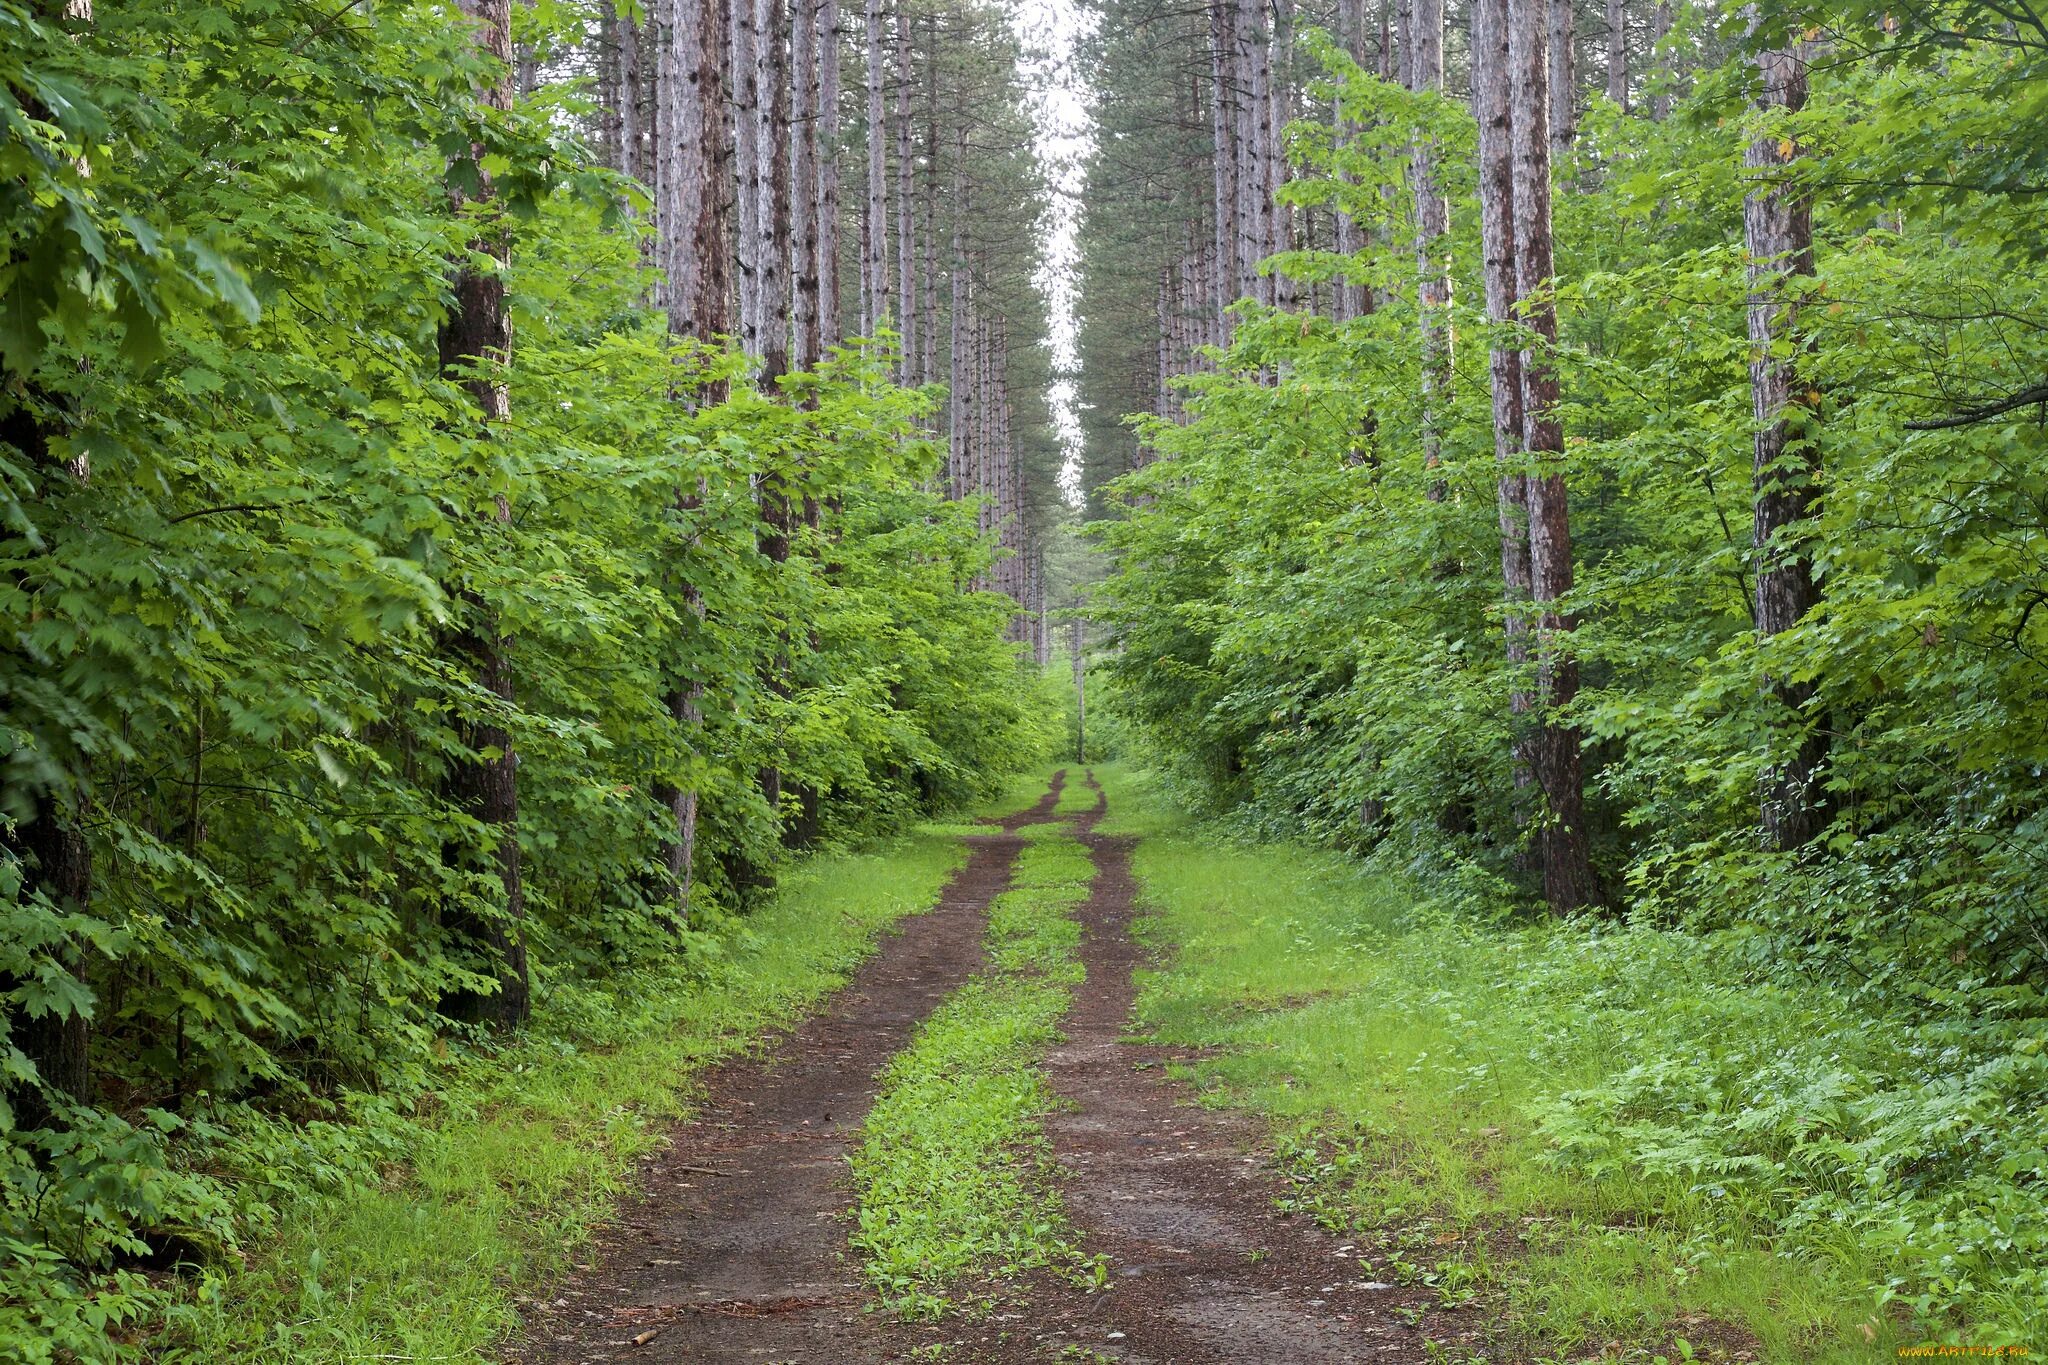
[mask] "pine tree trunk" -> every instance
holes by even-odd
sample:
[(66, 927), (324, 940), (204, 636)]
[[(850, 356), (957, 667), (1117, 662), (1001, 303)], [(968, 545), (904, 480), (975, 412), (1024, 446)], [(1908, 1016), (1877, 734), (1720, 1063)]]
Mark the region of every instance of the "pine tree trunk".
[(918, 382), (925, 385), (935, 383), (938, 373), (937, 354), (938, 332), (937, 260), (939, 209), (939, 164), (937, 15), (927, 14), (924, 27), (928, 58), (925, 69), (925, 142), (926, 158), (921, 209), (920, 256), (920, 307), (922, 334), (919, 356)]
[(1576, 132), (1577, 52), (1575, 0), (1549, 0), (1546, 14), (1531, 13), (1531, 22), (1547, 19), (1548, 45), (1547, 77), (1549, 134), (1553, 161), (1563, 161), (1569, 154)]
[(795, 369), (807, 372), (816, 368), (822, 356), (820, 321), (820, 208), (819, 175), (821, 144), (817, 29), (819, 0), (797, 0), (791, 38), (793, 140), (790, 193), (794, 223), (792, 279), (792, 361)]
[(760, 280), (763, 234), (761, 213), (767, 152), (763, 133), (766, 111), (760, 71), (761, 36), (756, 27), (756, 0), (729, 0), (728, 18), (731, 43), (732, 111), (735, 155), (737, 236), (735, 242), (741, 349), (750, 357), (760, 356), (762, 316)]
[(887, 246), (888, 234), (885, 103), (886, 51), (884, 45), (882, 0), (866, 0), (865, 15), (866, 32), (867, 156), (866, 210), (863, 219), (863, 335), (873, 336), (890, 312)]
[(629, 88), (623, 83), (624, 49), (622, 32), (630, 18), (621, 14), (612, 3), (606, 2), (599, 9), (597, 80), (596, 98), (598, 107), (598, 144), (602, 163), (614, 170), (625, 174), (628, 157), (622, 129), (624, 117), (624, 91)]
[[(1339, 41), (1348, 55), (1364, 69), (1370, 70), (1365, 39), (1365, 18), (1363, 0), (1339, 0)], [(1365, 233), (1354, 215), (1339, 206), (1335, 218), (1335, 251), (1346, 258), (1357, 256), (1366, 246)], [(1334, 317), (1340, 321), (1363, 315), (1367, 311), (1364, 286), (1339, 280), (1335, 288)], [(1353, 120), (1333, 111), (1334, 137), (1339, 148), (1343, 148), (1358, 131)], [(1355, 175), (1341, 170), (1337, 178), (1346, 185), (1355, 184)]]
[[(1533, 700), (1521, 681), (1529, 663), (1527, 607), (1531, 594), (1527, 480), (1522, 472), (1523, 410), (1519, 351), (1496, 340), (1489, 352), (1495, 454), (1498, 466), (1497, 497), (1505, 603), (1504, 628), (1507, 661), (1516, 681), (1510, 693), (1515, 796), (1513, 806), (1518, 824), (1526, 825), (1531, 815), (1526, 793), (1533, 780), (1526, 720)], [(1477, 122), (1483, 273), (1489, 322), (1498, 329), (1513, 322), (1517, 298), (1514, 214), (1514, 148), (1511, 122), (1512, 76), (1507, 26), (1508, 0), (1477, 0), (1472, 15), (1472, 56), (1474, 111)]]
[[(1268, 208), (1266, 255), (1275, 255), (1293, 249), (1295, 227), (1293, 206), (1280, 202), (1279, 191), (1288, 178), (1283, 136), (1292, 111), (1291, 71), (1294, 15), (1294, 0), (1272, 0), (1272, 31), (1267, 63), (1268, 110), (1267, 117), (1266, 197)], [(1297, 303), (1296, 282), (1288, 275), (1276, 272), (1271, 278), (1272, 303), (1292, 309)]]
[(1239, 0), (1238, 41), (1245, 76), (1242, 133), (1246, 156), (1242, 168), (1240, 226), (1243, 257), (1240, 268), (1249, 293), (1261, 303), (1270, 305), (1276, 299), (1272, 276), (1259, 274), (1258, 266), (1270, 249), (1274, 211), (1273, 130), (1271, 94), (1271, 33), (1266, 0)]
[(1585, 824), (1579, 732), (1558, 716), (1577, 694), (1577, 667), (1566, 641), (1572, 624), (1556, 604), (1572, 587), (1573, 567), (1567, 488), (1559, 466), (1564, 444), (1557, 414), (1558, 387), (1548, 350), (1556, 340), (1550, 207), (1549, 64), (1543, 37), (1546, 0), (1508, 0), (1508, 23), (1513, 81), (1510, 119), (1514, 151), (1513, 222), (1517, 295), (1534, 342), (1520, 357), (1524, 447), (1531, 461), (1527, 492), (1539, 727), (1533, 741), (1533, 767), (1548, 808), (1541, 840), (1545, 897), (1559, 914), (1592, 902), (1594, 894)]
[[(1421, 349), (1422, 447), (1425, 468), (1434, 472), (1442, 463), (1440, 423), (1449, 404), (1452, 363), (1450, 316), (1451, 285), (1448, 255), (1449, 228), (1448, 203), (1437, 181), (1437, 148), (1431, 139), (1421, 139), (1412, 146), (1410, 172), (1416, 215), (1415, 248), (1418, 272), (1418, 309)], [(1443, 84), (1443, 0), (1412, 0), (1407, 65), (1411, 89), (1417, 93), (1440, 92)], [(1431, 501), (1443, 501), (1446, 487), (1441, 479), (1433, 479), (1426, 490)]]
[(793, 247), (791, 111), (791, 76), (789, 53), (789, 0), (754, 0), (760, 118), (758, 122), (761, 166), (755, 229), (761, 235), (755, 253), (758, 274), (756, 339), (762, 362), (762, 390), (772, 395), (778, 391), (776, 382), (789, 371), (791, 306), (789, 268)]
[[(463, 746), (473, 756), (452, 762), (445, 779), (449, 800), (485, 827), (501, 899), (488, 915), (450, 909), (443, 918), (449, 936), (484, 957), (480, 971), (498, 978), (495, 993), (454, 992), (441, 1003), (451, 1016), (513, 1029), (528, 1017), (530, 999), (523, 931), (524, 897), (517, 823), (517, 767), (511, 737), (495, 714), (462, 716), (457, 725)], [(497, 262), (496, 269), (478, 270), (466, 264), (455, 272), (451, 310), (438, 329), (437, 350), (442, 373), (458, 377), (476, 405), (486, 432), (509, 418), (508, 390), (501, 374), (490, 372), (511, 359), (510, 317), (505, 298), (504, 267), (509, 260), (509, 241), (502, 223), (487, 218), (468, 250)], [(447, 650), (474, 670), (478, 685), (512, 708), (513, 680), (496, 621), (482, 602), (465, 591), (462, 623), (447, 641)], [(474, 42), (500, 65), (497, 83), (478, 92), (481, 103), (500, 110), (511, 107), (513, 78), (509, 0), (461, 0), (461, 13), (474, 25)], [(502, 494), (496, 497), (493, 516), (501, 524), (511, 523), (511, 506)], [(478, 171), (477, 200), (487, 202), (494, 196), (488, 176)], [(451, 198), (459, 211), (465, 202), (462, 192), (451, 188)], [(484, 149), (475, 146), (471, 154), (480, 160)]]
[(912, 193), (914, 168), (911, 98), (913, 75), (908, 14), (898, 13), (895, 25), (895, 63), (898, 83), (895, 103), (897, 282), (898, 325), (903, 341), (898, 371), (899, 381), (908, 385), (916, 371), (917, 316), (915, 206)]
[[(1758, 558), (1755, 598), (1756, 633), (1764, 639), (1793, 628), (1821, 599), (1804, 539), (1816, 510), (1820, 473), (1816, 418), (1811, 410), (1810, 382), (1799, 373), (1799, 301), (1802, 285), (1814, 275), (1810, 196), (1797, 181), (1794, 165), (1803, 151), (1782, 125), (1771, 122), (1745, 150), (1746, 191), (1743, 208), (1749, 287), (1747, 310), (1755, 435), (1753, 542)], [(1786, 727), (1800, 732), (1795, 753), (1767, 773), (1760, 820), (1768, 845), (1780, 849), (1798, 848), (1817, 835), (1826, 814), (1821, 774), (1826, 754), (1826, 734), (1809, 712), (1816, 691), (1812, 683), (1777, 681), (1771, 687), (1786, 714)], [(1760, 85), (1755, 104), (1761, 115), (1798, 114), (1808, 94), (1805, 56), (1796, 48), (1762, 50), (1754, 57)]]
[[(666, 277), (663, 301), (671, 334), (709, 343), (731, 331), (726, 162), (730, 141), (724, 97), (727, 10), (723, 0), (656, 0), (653, 9), (657, 57), (654, 130), (657, 257)], [(692, 886), (698, 815), (698, 792), (661, 782), (656, 793), (671, 812), (675, 836), (663, 851), (677, 916), (687, 923)], [(701, 725), (701, 682), (676, 678), (663, 701), (683, 735), (695, 737)], [(683, 588), (685, 609), (701, 620), (705, 606), (695, 588)], [(686, 488), (677, 497), (683, 508), (694, 506), (699, 494)], [(720, 400), (714, 390), (703, 395), (706, 402)]]
[(840, 65), (841, 59), (839, 0), (822, 0), (818, 19), (820, 151), (818, 209), (819, 321), (822, 347), (829, 349), (843, 341), (843, 310), (840, 267), (841, 245), (840, 231), (841, 95)]
[(1606, 87), (1607, 99), (1625, 112), (1629, 110), (1629, 82), (1627, 36), (1627, 11), (1626, 0), (1606, 0), (1607, 34), (1607, 54)]
[(1219, 342), (1227, 333), (1227, 308), (1240, 295), (1237, 268), (1237, 238), (1238, 95), (1235, 82), (1236, 0), (1210, 0), (1212, 164), (1214, 183), (1216, 326)]

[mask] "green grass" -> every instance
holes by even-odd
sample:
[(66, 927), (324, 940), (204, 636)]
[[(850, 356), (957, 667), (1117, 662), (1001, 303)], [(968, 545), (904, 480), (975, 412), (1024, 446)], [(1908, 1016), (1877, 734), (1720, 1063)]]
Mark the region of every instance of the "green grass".
[(1039, 1122), (1055, 1103), (1042, 1071), (1043, 1054), (1060, 1038), (1059, 1024), (1083, 975), (1078, 956), (1080, 928), (1070, 912), (1084, 899), (1093, 873), (1089, 857), (1064, 823), (1028, 827), (1011, 888), (992, 901), (987, 939), (990, 967), (948, 998), (889, 1067), (851, 1165), (860, 1196), (853, 1242), (885, 1304), (906, 1317), (931, 1319), (960, 1306), (977, 1306), (1000, 1296), (1001, 1281), (1038, 1266), (1092, 1281), (1103, 1272), (1078, 1249), (1051, 1181), (1052, 1155)]
[[(376, 1141), (400, 1156), (370, 1180), (342, 1172), (323, 1201), (302, 1200), (279, 1209), (274, 1236), (243, 1267), (210, 1276), (151, 1346), (166, 1361), (477, 1360), (516, 1328), (523, 1299), (560, 1274), (630, 1186), (636, 1161), (659, 1146), (663, 1125), (689, 1110), (692, 1079), (710, 1061), (747, 1048), (765, 1031), (793, 1023), (844, 981), (888, 925), (930, 907), (965, 853), (957, 839), (928, 828), (879, 851), (826, 855), (793, 869), (769, 905), (733, 926), (687, 970), (642, 973), (601, 993), (586, 989), (544, 1003), (531, 1030), (514, 1048), (456, 1063), (431, 1119), (421, 1121), (369, 1107), (352, 1129), (337, 1125), (325, 1135), (334, 1145)], [(281, 1127), (249, 1139), (250, 1160), (294, 1160), (303, 1169), (267, 1173), (274, 1188), (313, 1183), (320, 1135)]]
[(1433, 1284), (1447, 1304), (1474, 1296), (1507, 1319), (1533, 1359), (1544, 1342), (1580, 1359), (1618, 1341), (1622, 1358), (1645, 1361), (1687, 1337), (1709, 1359), (1721, 1323), (1755, 1336), (1761, 1361), (1841, 1364), (1886, 1358), (1916, 1340), (2040, 1345), (2048, 1317), (2039, 1289), (2042, 1201), (1983, 1150), (1987, 1131), (2019, 1153), (2021, 1170), (2039, 1163), (2040, 1112), (1983, 1100), (1984, 1087), (1956, 1089), (1949, 1071), (1982, 1061), (1937, 1047), (1937, 1030), (1894, 1019), (1845, 1017), (1837, 998), (1748, 978), (1729, 943), (1610, 923), (1483, 925), (1431, 912), (1400, 882), (1336, 856), (1296, 847), (1242, 845), (1189, 825), (1133, 775), (1104, 766), (1113, 804), (1104, 832), (1141, 835), (1134, 863), (1149, 914), (1142, 931), (1170, 965), (1141, 979), (1140, 1021), (1164, 1042), (1219, 1048), (1190, 1071), (1215, 1102), (1252, 1107), (1272, 1120), (1280, 1156), (1298, 1181), (1295, 1206), (1338, 1227), (1373, 1231), (1388, 1249), (1381, 1271)]

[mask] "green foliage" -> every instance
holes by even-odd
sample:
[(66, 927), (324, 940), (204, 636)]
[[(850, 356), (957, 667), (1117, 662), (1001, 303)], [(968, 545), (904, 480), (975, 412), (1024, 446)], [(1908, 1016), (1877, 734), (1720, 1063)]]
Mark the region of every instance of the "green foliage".
[[(492, 830), (450, 795), (479, 720), (503, 727), (517, 756), (527, 949), (543, 1017), (602, 983), (708, 972), (807, 789), (827, 843), (889, 831), (986, 791), (1048, 754), (1056, 724), (1004, 636), (1013, 606), (970, 587), (991, 561), (972, 512), (930, 492), (941, 455), (920, 432), (933, 396), (891, 386), (883, 347), (858, 344), (764, 397), (737, 356), (673, 339), (649, 307), (633, 187), (590, 165), (557, 113), (575, 94), (549, 87), (507, 112), (476, 100), (494, 79), (446, 4), (230, 0), (94, 5), (90, 23), (48, 19), (57, 6), (0, 6), (0, 992), (8, 1022), (0, 1052), (0, 1343), (106, 1359), (149, 1297), (140, 1266), (229, 1260), (262, 1227), (261, 1204), (223, 1175), (250, 1153), (305, 1147), (279, 1165), (321, 1189), (402, 1141), (403, 1121), (466, 1041), (437, 1007), (455, 992), (492, 988), (496, 970), (455, 928), (503, 916)], [(487, 175), (512, 243), (513, 358), (501, 373), (512, 417), (484, 431), (460, 378), (441, 373), (435, 336), (483, 209), (454, 210), (447, 189)], [(92, 1024), (90, 1094), (47, 1092), (24, 1043), (29, 1030), (80, 1017)], [(82, 831), (93, 867), (89, 899), (57, 901), (24, 835), (38, 818)], [(689, 925), (678, 924), (663, 865), (670, 788), (698, 793), (702, 812)], [(783, 563), (760, 550), (762, 485), (823, 509)], [(456, 642), (485, 632), (501, 639), (514, 697), (484, 687)], [(521, 20), (542, 43), (582, 11), (554, 3)], [(671, 693), (699, 688), (702, 722), (679, 721)], [(786, 809), (768, 808), (762, 769), (784, 773)], [(722, 403), (682, 401), (716, 381), (732, 389)]]
[(991, 968), (958, 990), (921, 1026), (911, 1046), (892, 1061), (851, 1163), (859, 1198), (853, 1244), (865, 1258), (867, 1274), (893, 1310), (911, 1317), (937, 1318), (965, 1291), (973, 1301), (1001, 1294), (996, 1282), (1042, 1266), (1089, 1283), (1099, 1279), (1099, 1266), (1082, 1254), (1052, 1183), (1053, 1157), (1037, 1120), (1055, 1104), (1039, 1065), (1084, 974), (1078, 956), (1080, 930), (1070, 911), (1086, 897), (1093, 870), (1088, 853), (1063, 823), (1031, 827), (1010, 887), (991, 903), (988, 938)]
[(1533, 1341), (1577, 1353), (1615, 1338), (1667, 1348), (1702, 1314), (1755, 1334), (1768, 1361), (1859, 1361), (1913, 1340), (2026, 1345), (2043, 1331), (2048, 1220), (2035, 1175), (2044, 1143), (2039, 1040), (2028, 1031), (1922, 1018), (1909, 1002), (1845, 1004), (1827, 985), (1758, 982), (1735, 951), (1740, 930), (1703, 937), (1644, 924), (1478, 924), (1417, 897), (1414, 883), (1301, 847), (1237, 845), (1187, 824), (1162, 797), (1119, 769), (1106, 769), (1119, 827), (1143, 834), (1134, 862), (1149, 913), (1142, 930), (1169, 962), (1142, 982), (1139, 1016), (1167, 1043), (1221, 1048), (1192, 1067), (1198, 1082), (1270, 1116), (1298, 1190), (1291, 1205), (1341, 1228), (1367, 1230), (1382, 1249), (1376, 1277), (1427, 1282), (1452, 1299), (1480, 1293)]
[[(1590, 841), (1607, 899), (1663, 925), (1736, 932), (1722, 947), (1769, 982), (1821, 979), (1860, 1005), (1977, 1021), (1993, 1040), (2042, 1013), (2048, 945), (2036, 885), (2048, 851), (2048, 707), (2043, 430), (2036, 405), (1940, 427), (2048, 376), (2048, 333), (2032, 303), (2046, 284), (2029, 177), (2039, 148), (1987, 131), (2014, 100), (2027, 127), (2048, 73), (2039, 34), (1995, 37), (1962, 5), (1949, 32), (1838, 14), (1842, 60), (1815, 64), (1808, 108), (1763, 119), (1746, 104), (1751, 69), (1740, 53), (1694, 77), (1691, 97), (1660, 123), (1596, 103), (1558, 180), (1560, 373), (1577, 579), (1567, 602), (1583, 687), (1568, 717), (1585, 734)], [(1513, 762), (1530, 722), (1511, 705), (1534, 681), (1506, 658), (1496, 479), (1529, 470), (1494, 457), (1488, 345), (1528, 339), (1485, 320), (1468, 114), (1367, 77), (1325, 45), (1329, 92), (1362, 129), (1340, 145), (1313, 123), (1292, 130), (1296, 203), (1345, 205), (1377, 243), (1354, 258), (1301, 251), (1274, 264), (1304, 278), (1371, 281), (1379, 307), (1347, 323), (1242, 304), (1232, 346), (1203, 372), (1181, 376), (1187, 421), (1134, 420), (1153, 462), (1110, 487), (1119, 515), (1096, 524), (1117, 568), (1094, 599), (1119, 648), (1106, 662), (1110, 731), (1252, 827), (1314, 836), (1428, 873), (1440, 894), (1486, 912), (1531, 901), (1531, 798)], [(1765, 640), (1753, 629), (1752, 416), (1741, 226), (1742, 147), (1756, 136), (1796, 139), (1813, 193), (1818, 276), (1803, 291), (1796, 348), (1814, 409), (1823, 476), (1819, 514), (1801, 529), (1825, 600), (1795, 628)], [(1446, 150), (1458, 340), (1453, 391), (1437, 416), (1443, 463), (1421, 467), (1421, 380), (1405, 182), (1407, 147), (1424, 135)], [(1769, 775), (1809, 731), (1826, 735), (1825, 835), (1796, 852), (1767, 850), (1756, 811)], [(1812, 683), (1812, 704), (1788, 725), (1772, 682)], [(1773, 10), (1773, 24), (1830, 14)]]

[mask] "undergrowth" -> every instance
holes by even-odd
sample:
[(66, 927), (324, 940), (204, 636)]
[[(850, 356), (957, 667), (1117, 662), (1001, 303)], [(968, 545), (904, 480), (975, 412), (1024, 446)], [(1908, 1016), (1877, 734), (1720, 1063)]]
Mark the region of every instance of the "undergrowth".
[(1191, 1071), (1219, 1099), (1265, 1112), (1299, 1191), (1292, 1206), (1334, 1226), (1375, 1232), (1385, 1273), (1435, 1284), (1446, 1305), (1481, 1297), (1500, 1306), (1525, 1339), (1582, 1355), (1619, 1341), (1638, 1360), (1722, 1333), (1719, 1355), (1774, 1363), (1872, 1361), (1916, 1342), (2026, 1345), (2048, 1339), (2048, 1123), (2041, 1046), (1930, 1017), (1853, 1011), (1828, 992), (1745, 970), (1746, 957), (1722, 939), (1601, 920), (1488, 924), (1435, 912), (1398, 880), (1303, 847), (1239, 844), (1194, 830), (1128, 774), (1104, 768), (1116, 795), (1107, 829), (1144, 835), (1134, 861), (1149, 913), (1143, 930), (1172, 965), (1143, 977), (1139, 1016), (1163, 1042), (1221, 1047)]
[(1105, 1271), (1079, 1249), (1051, 1180), (1053, 1158), (1039, 1121), (1056, 1104), (1040, 1065), (1083, 974), (1078, 955), (1080, 928), (1071, 913), (1086, 897), (1093, 870), (1089, 856), (1064, 823), (1027, 827), (1010, 888), (992, 901), (987, 939), (990, 967), (948, 998), (890, 1065), (851, 1165), (860, 1198), (852, 1241), (886, 1307), (908, 1318), (936, 1319), (950, 1309), (994, 1297), (994, 1283), (1040, 1267), (1095, 1283)]
[(557, 1275), (628, 1188), (636, 1160), (660, 1145), (663, 1126), (689, 1108), (692, 1079), (709, 1062), (748, 1047), (766, 1030), (789, 1025), (844, 981), (888, 925), (930, 907), (963, 856), (958, 840), (924, 829), (880, 851), (822, 855), (789, 871), (770, 903), (705, 940), (672, 967), (639, 970), (599, 988), (580, 985), (542, 999), (531, 1032), (505, 1051), (456, 1055), (433, 1090), (412, 1106), (364, 1095), (350, 1101), (344, 1122), (262, 1124), (250, 1117), (221, 1140), (216, 1159), (230, 1188), (266, 1230), (206, 1272), (154, 1326), (151, 1354), (165, 1362), (476, 1358), (516, 1329), (523, 1293)]

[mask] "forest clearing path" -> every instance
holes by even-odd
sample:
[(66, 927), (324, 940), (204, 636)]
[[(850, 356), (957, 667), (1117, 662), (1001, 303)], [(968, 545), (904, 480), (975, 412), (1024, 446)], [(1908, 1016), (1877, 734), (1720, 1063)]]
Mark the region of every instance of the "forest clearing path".
[(905, 919), (837, 997), (767, 1052), (734, 1060), (710, 1073), (702, 1106), (641, 1172), (642, 1194), (602, 1236), (546, 1309), (532, 1318), (510, 1358), (524, 1365), (564, 1365), (568, 1362), (859, 1362), (892, 1359), (888, 1323), (862, 1311), (868, 1290), (844, 1238), (852, 1199), (845, 1158), (879, 1089), (878, 1072), (944, 998), (981, 968), (988, 904), (1008, 886), (1023, 826), (1052, 820), (1063, 786), (1063, 771), (1035, 807), (1001, 822), (1001, 833), (969, 836), (969, 857), (931, 910)]
[[(1136, 1365), (1206, 1365), (1210, 1362), (1421, 1362), (1427, 1359), (1419, 1322), (1433, 1301), (1425, 1290), (1380, 1285), (1356, 1246), (1274, 1208), (1287, 1189), (1263, 1154), (1270, 1150), (1263, 1128), (1246, 1114), (1201, 1106), (1191, 1087), (1167, 1075), (1177, 1051), (1126, 1041), (1136, 997), (1135, 972), (1147, 956), (1131, 932), (1138, 915), (1129, 837), (1094, 833), (1108, 806), (1102, 797), (1080, 826), (1097, 868), (1091, 894), (1081, 911), (1086, 980), (1064, 1025), (1067, 1040), (1047, 1061), (1052, 1087), (1070, 1106), (1044, 1122), (1063, 1174), (1062, 1199), (1086, 1251), (1108, 1256), (1111, 1289), (1091, 1294), (1038, 1277), (1025, 1315), (1033, 1339), (970, 1355), (977, 1361), (1110, 1360)], [(1428, 1325), (1438, 1339), (1457, 1336), (1439, 1320)]]
[(1034, 808), (1002, 822), (1002, 833), (969, 836), (970, 857), (931, 911), (909, 919), (828, 1006), (766, 1053), (714, 1071), (702, 1110), (645, 1169), (643, 1193), (529, 1328), (512, 1360), (524, 1365), (619, 1361), (847, 1365), (939, 1358), (975, 1365), (1047, 1365), (1058, 1360), (1163, 1365), (1425, 1362), (1424, 1334), (1452, 1338), (1426, 1289), (1379, 1284), (1359, 1248), (1274, 1207), (1289, 1188), (1269, 1164), (1265, 1132), (1250, 1115), (1202, 1106), (1190, 1086), (1168, 1075), (1176, 1050), (1127, 1041), (1144, 951), (1131, 934), (1138, 915), (1129, 837), (1095, 833), (1108, 801), (1089, 773), (1098, 801), (1075, 824), (1096, 868), (1080, 917), (1085, 974), (1044, 1070), (1064, 1106), (1043, 1121), (1060, 1169), (1059, 1194), (1085, 1252), (1108, 1258), (1109, 1288), (1092, 1291), (1051, 1272), (1033, 1272), (986, 1314), (915, 1324), (864, 1311), (872, 1295), (845, 1240), (853, 1201), (846, 1158), (879, 1091), (878, 1073), (947, 995), (986, 965), (982, 941), (990, 902), (1010, 885), (1024, 826), (1057, 820), (1064, 771)]

